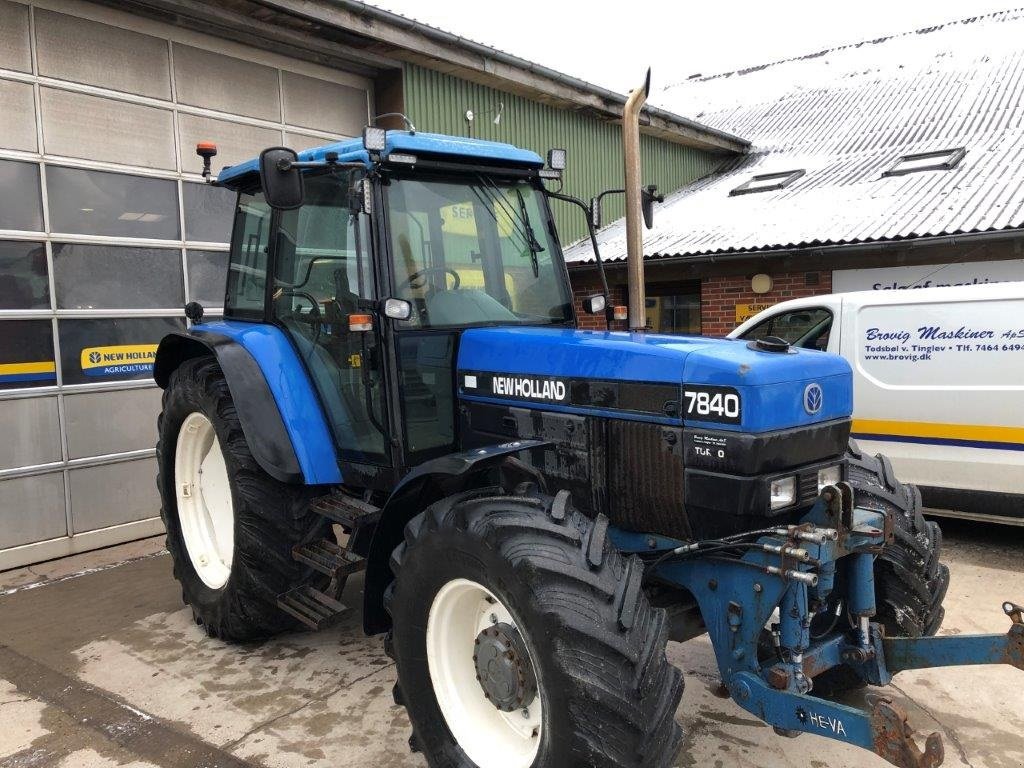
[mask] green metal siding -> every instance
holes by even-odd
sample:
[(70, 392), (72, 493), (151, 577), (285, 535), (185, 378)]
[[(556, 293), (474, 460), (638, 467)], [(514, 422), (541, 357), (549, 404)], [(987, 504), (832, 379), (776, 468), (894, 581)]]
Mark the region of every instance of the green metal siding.
[[(471, 128), (474, 137), (503, 141), (534, 150), (543, 156), (552, 147), (566, 148), (569, 162), (564, 178), (564, 192), (586, 199), (606, 189), (623, 187), (623, 169), (620, 126), (578, 112), (557, 108), (408, 63), (404, 69), (404, 101), (406, 113), (419, 130), (466, 136), (470, 128), (464, 116), (468, 108), (478, 115)], [(722, 156), (643, 135), (641, 141), (645, 184), (657, 184), (660, 192), (669, 193), (716, 169), (724, 161)], [(563, 243), (567, 244), (586, 236), (586, 229), (582, 214), (576, 207), (553, 200), (552, 205)], [(603, 219), (609, 222), (623, 215), (623, 195), (605, 197)], [(500, 126), (492, 123), (500, 103), (504, 105)]]

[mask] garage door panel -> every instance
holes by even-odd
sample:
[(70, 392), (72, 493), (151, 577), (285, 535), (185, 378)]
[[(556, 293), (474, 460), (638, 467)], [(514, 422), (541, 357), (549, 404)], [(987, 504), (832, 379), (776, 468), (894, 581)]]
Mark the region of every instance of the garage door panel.
[(285, 122), (293, 125), (350, 136), (359, 135), (362, 129), (368, 122), (368, 96), (365, 90), (302, 75), (283, 70), (282, 79), (284, 96)]
[(31, 84), (4, 80), (0, 80), (0, 147), (31, 152), (37, 151), (37, 137), (33, 88)]
[(0, 469), (11, 469), (62, 461), (57, 397), (33, 397), (0, 401), (0, 435), (4, 436), (0, 443)]
[(138, 460), (69, 470), (72, 520), (75, 534), (83, 532), (158, 516), (160, 505), (155, 481), (156, 473), (156, 458)]
[(34, 11), (39, 69), (41, 75), (157, 98), (171, 99), (168, 44), (166, 40), (104, 24), (38, 8)]
[(266, 147), (280, 145), (282, 135), (279, 131), (199, 116), (180, 114), (179, 119), (181, 142), (181, 155), (184, 162), (195, 161), (191, 170), (197, 171), (201, 169), (201, 162), (195, 155), (195, 145), (200, 141), (212, 141), (217, 144), (218, 154), (215, 159), (217, 169), (250, 159)]
[(49, 154), (171, 170), (176, 166), (173, 137), (173, 113), (168, 110), (58, 89), (41, 88), (45, 151)]
[(161, 389), (151, 388), (118, 391), (74, 394), (65, 396), (69, 457), (73, 459), (153, 448), (157, 440), (156, 421), (160, 409)]
[(27, 5), (0, 0), (0, 67), (25, 72), (31, 71), (31, 54), (29, 34), (29, 13)]
[(61, 537), (67, 535), (64, 484), (62, 473), (58, 472), (44, 475), (0, 480), (0, 549), (8, 548)]
[(279, 79), (276, 69), (218, 53), (174, 43), (174, 58), (175, 86), (179, 103), (250, 117), (276, 121), (281, 120)]

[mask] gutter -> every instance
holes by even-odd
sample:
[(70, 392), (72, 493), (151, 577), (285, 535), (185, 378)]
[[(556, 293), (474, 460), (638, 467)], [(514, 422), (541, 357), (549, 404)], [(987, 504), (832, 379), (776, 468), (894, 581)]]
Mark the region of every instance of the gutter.
[[(1012, 229), (945, 235), (856, 243), (842, 243), (825, 246), (808, 246), (796, 248), (765, 249), (693, 255), (694, 256), (678, 255), (661, 257), (645, 256), (644, 261), (649, 264), (679, 265), (732, 263), (736, 261), (778, 258), (789, 256), (826, 256), (834, 253), (843, 254), (848, 252), (869, 253), (897, 250), (912, 250), (936, 246), (974, 245), (980, 242), (1010, 240), (1024, 237), (1024, 228), (1017, 227)], [(626, 257), (601, 258), (606, 267), (624, 266), (627, 262)], [(567, 263), (569, 269), (582, 269), (596, 266), (596, 261), (590, 260)]]
[[(299, 16), (349, 32), (365, 36), (404, 49), (388, 52), (393, 56), (417, 63), (425, 56), (449, 65), (456, 64), (492, 78), (515, 84), (514, 80), (497, 72), (488, 60), (573, 91), (576, 96), (560, 94), (557, 89), (546, 87), (547, 95), (571, 102), (580, 107), (596, 108), (617, 119), (628, 100), (623, 95), (490, 47), (355, 0), (257, 0), (258, 4), (286, 13)], [(667, 139), (717, 152), (744, 154), (749, 151), (752, 143), (737, 136), (712, 128), (662, 109), (646, 107), (643, 114), (648, 132)], [(465, 60), (458, 61), (414, 47), (397, 39), (393, 31), (419, 36), (444, 47), (457, 49), (469, 55)], [(542, 88), (544, 83), (538, 83), (531, 88)]]

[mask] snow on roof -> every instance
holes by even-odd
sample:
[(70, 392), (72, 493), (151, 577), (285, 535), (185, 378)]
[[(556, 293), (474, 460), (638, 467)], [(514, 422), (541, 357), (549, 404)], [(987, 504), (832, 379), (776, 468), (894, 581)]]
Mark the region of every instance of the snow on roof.
[[(654, 229), (644, 233), (644, 252), (649, 258), (796, 248), (1024, 227), (1024, 9), (983, 16), (732, 73), (690, 79), (668, 89), (661, 99), (670, 109), (753, 141), (751, 153), (666, 198), (657, 209)], [(952, 170), (929, 170), (893, 176), (884, 176), (904, 155), (961, 148), (967, 152)], [(731, 196), (729, 192), (757, 175), (799, 170), (806, 172), (780, 189)], [(598, 238), (604, 260), (625, 259), (625, 228), (622, 219), (600, 231)], [(589, 241), (566, 249), (569, 262), (594, 261)]]

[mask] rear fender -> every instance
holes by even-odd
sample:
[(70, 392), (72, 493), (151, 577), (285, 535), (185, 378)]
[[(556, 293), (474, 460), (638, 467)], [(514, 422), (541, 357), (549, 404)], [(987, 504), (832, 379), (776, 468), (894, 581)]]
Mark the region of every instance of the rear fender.
[(387, 631), (391, 625), (391, 619), (384, 607), (384, 594), (393, 579), (389, 561), (392, 551), (403, 539), (406, 524), (429, 505), (447, 496), (485, 484), (489, 480), (484, 475), (503, 463), (511, 456), (522, 451), (548, 445), (549, 441), (521, 440), (448, 455), (424, 463), (405, 476), (392, 492), (383, 508), (371, 542), (365, 577), (363, 619), (365, 632), (370, 635)]
[(154, 366), (154, 377), (160, 388), (166, 388), (172, 372), (188, 359), (211, 354), (215, 356), (228, 384), (248, 447), (261, 468), (278, 481), (296, 484), (334, 484), (343, 482), (332, 435), (314, 388), (302, 362), (284, 333), (273, 325), (231, 321), (219, 321), (192, 327), (188, 332), (169, 334), (160, 342)]

